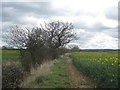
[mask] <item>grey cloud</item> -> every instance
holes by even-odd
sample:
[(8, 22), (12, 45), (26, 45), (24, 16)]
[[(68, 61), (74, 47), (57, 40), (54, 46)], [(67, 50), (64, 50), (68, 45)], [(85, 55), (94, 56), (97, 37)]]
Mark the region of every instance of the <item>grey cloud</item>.
[(21, 13), (21, 11), (24, 15), (24, 13), (33, 12), (39, 13), (42, 12), (43, 14), (46, 12), (43, 11), (41, 11), (47, 9), (46, 10), (51, 7), (49, 7), (50, 5), (50, 3), (46, 2), (32, 3), (34, 2), (30, 3), (32, 2), (7, 2), (9, 3), (5, 2), (3, 4), (3, 9), (5, 7), (9, 8), (13, 8), (17, 10), (17, 13)]
[(118, 20), (118, 8), (117, 7), (113, 7), (111, 8), (107, 11), (105, 16), (109, 19)]
[[(29, 21), (28, 23), (24, 21), (21, 21), (24, 19), (22, 19), (23, 17), (32, 16), (39, 19), (41, 18), (48, 19), (49, 17), (49, 20), (51, 16), (54, 17), (54, 16), (58, 16), (58, 15), (60, 16), (65, 15), (65, 11), (61, 9), (61, 10), (53, 8), (51, 4), (51, 2), (2, 2), (2, 18), (3, 26), (2, 30), (6, 30), (8, 27), (9, 26), (17, 24), (18, 25), (28, 25)], [(10, 24), (7, 26), (6, 27), (6, 23), (12, 23)]]
[[(27, 22), (22, 21), (21, 18), (27, 16), (33, 16), (37, 18), (45, 18), (47, 19), (51, 17), (60, 16), (64, 16), (68, 14), (65, 10), (66, 9), (62, 10), (64, 9), (56, 9), (52, 7), (51, 2), (33, 2), (35, 3), (31, 2), (3, 2), (3, 6), (2, 4), (3, 10), (2, 14), (3, 18), (3, 22), (11, 22), (17, 24), (27, 24)], [(89, 30), (94, 32), (100, 30), (108, 29), (110, 28), (103, 25), (101, 24), (103, 23), (97, 23), (91, 27), (87, 26), (82, 22), (76, 22), (74, 23), (75, 27), (76, 28), (85, 29), (89, 31)]]
[[(106, 36), (108, 36), (114, 39), (114, 40), (118, 40), (118, 29), (116, 28), (113, 29), (107, 29), (100, 31), (96, 32), (85, 30), (86, 29), (77, 30), (77, 35), (80, 37), (78, 41), (74, 41), (74, 43), (78, 43), (81, 48), (94, 48), (92, 47), (96, 48), (94, 47), (99, 48), (100, 48), (100, 47), (102, 44), (101, 45), (98, 41), (98, 43), (96, 42), (95, 44), (95, 41), (92, 45), (92, 43), (88, 43), (93, 39), (95, 38), (93, 37), (99, 35), (99, 32), (101, 35), (101, 33), (105, 35)], [(106, 43), (104, 43), (101, 41), (103, 43), (103, 46), (103, 48)], [(111, 39), (111, 42), (115, 42), (114, 43), (118, 41), (112, 41)], [(103, 37), (101, 36), (101, 38), (105, 38)], [(114, 44), (113, 46), (115, 47)], [(106, 45), (105, 48), (107, 47)]]
[(73, 23), (76, 29), (87, 29), (87, 26), (82, 22), (75, 22)]
[(80, 38), (72, 43), (78, 43), (80, 47), (84, 47), (84, 46), (88, 41), (89, 43), (89, 41), (95, 34), (95, 32), (90, 32), (83, 29), (78, 29), (77, 31), (76, 29), (77, 36)]
[[(82, 29), (85, 31), (83, 32), (82, 32), (78, 30), (77, 35), (81, 38), (79, 40), (74, 42), (74, 43), (78, 43), (81, 48), (91, 48), (95, 47), (98, 48), (98, 46), (94, 46), (94, 44), (89, 44), (88, 42), (95, 36), (93, 35), (97, 35), (95, 34), (99, 32), (105, 33), (105, 34), (110, 36), (114, 38), (118, 38), (118, 31), (117, 27), (115, 28), (110, 28), (106, 26), (105, 26), (101, 23), (97, 23), (92, 26), (93, 27), (85, 26), (85, 24), (81, 23), (74, 23), (74, 24), (76, 27), (76, 29)], [(97, 45), (99, 45), (98, 43)], [(93, 47), (90, 47), (91, 46)]]
[(90, 29), (94, 31), (100, 31), (101, 29), (101, 31), (106, 29), (110, 29), (111, 28), (104, 25), (101, 23), (97, 23), (93, 25)]
[(105, 34), (110, 36), (114, 38), (118, 38), (118, 33), (119, 33), (117, 28), (112, 29), (104, 30), (103, 33), (105, 33)]
[[(92, 33), (92, 35), (91, 36), (87, 35), (89, 36), (83, 39), (85, 40), (81, 39), (80, 39), (78, 43), (80, 44), (80, 47), (85, 48), (105, 48), (103, 49), (108, 48), (110, 48), (108, 49), (113, 48), (117, 48), (117, 43), (118, 39), (113, 37), (110, 35), (106, 33), (105, 35), (105, 32), (102, 32), (103, 35), (101, 37), (101, 31), (99, 36), (99, 33)], [(89, 38), (88, 40), (86, 39)]]
[(32, 3), (34, 2), (30, 3), (32, 2), (5, 2), (1, 3), (3, 4), (2, 6), (3, 10), (2, 14), (3, 18), (3, 22), (7, 21), (16, 22), (14, 23), (19, 22), (20, 22), (20, 18), (26, 16), (34, 16), (38, 18), (44, 18), (42, 17), (47, 18), (49, 17), (52, 16), (64, 15), (65, 13), (65, 11), (63, 10), (59, 10), (58, 8), (58, 10), (52, 7), (50, 2), (40, 2), (36, 3), (38, 2)]
[(97, 23), (92, 26), (88, 26), (85, 24), (81, 22), (75, 22), (74, 24), (77, 29), (81, 28), (79, 29), (85, 29), (87, 31), (95, 32), (102, 31), (108, 29), (112, 29), (110, 27), (106, 26), (101, 23)]

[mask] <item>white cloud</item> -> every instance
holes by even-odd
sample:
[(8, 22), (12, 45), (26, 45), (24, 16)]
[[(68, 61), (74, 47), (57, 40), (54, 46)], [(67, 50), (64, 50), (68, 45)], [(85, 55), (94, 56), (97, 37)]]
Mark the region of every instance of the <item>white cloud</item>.
[(70, 1), (66, 0), (53, 0), (53, 6), (56, 8), (64, 8), (70, 10), (72, 13), (72, 11), (75, 12), (79, 11), (80, 9), (84, 11), (89, 12), (96, 14), (102, 13), (102, 11), (103, 11), (107, 8), (117, 5), (119, 0), (108, 0), (110, 1), (106, 0), (68, 0)]
[(0, 47), (1, 47), (8, 44), (6, 44), (6, 43), (1, 40), (0, 41)]
[(87, 42), (86, 43), (84, 47), (82, 48), (87, 48), (98, 49), (96, 48), (103, 49), (118, 49), (118, 39), (117, 38), (113, 38), (113, 37), (107, 35), (107, 34), (102, 33), (98, 33)]
[(32, 16), (25, 16), (27, 17), (23, 17), (21, 20), (29, 25), (35, 26), (36, 25), (43, 24), (45, 20), (46, 19), (40, 18), (39, 18)]
[(105, 34), (110, 36), (114, 38), (118, 38), (118, 28), (112, 28), (114, 29), (103, 30), (102, 33), (106, 33)]
[[(119, 0), (108, 0), (110, 1), (106, 0), (75, 0), (77, 1), (73, 0), (68, 0), (70, 1), (64, 0), (54, 0), (54, 2), (52, 2), (54, 8), (63, 8), (69, 11), (70, 16), (70, 17), (73, 21), (77, 22), (79, 21), (86, 24), (86, 26), (92, 27), (93, 25), (97, 23), (101, 23), (106, 26), (113, 28), (113, 27), (117, 27), (118, 22), (115, 20), (113, 20), (106, 18), (104, 14), (106, 13), (106, 11), (112, 7), (117, 7), (118, 3)], [(68, 16), (64, 19), (69, 20), (71, 20), (67, 18), (69, 17), (69, 16)], [(113, 13), (112, 11), (111, 13)], [(77, 16), (76, 14), (77, 12)]]
[(107, 26), (111, 28), (114, 28), (118, 26), (118, 21), (117, 20), (109, 19), (108, 19), (104, 17), (99, 20), (100, 21), (104, 24), (103, 25)]

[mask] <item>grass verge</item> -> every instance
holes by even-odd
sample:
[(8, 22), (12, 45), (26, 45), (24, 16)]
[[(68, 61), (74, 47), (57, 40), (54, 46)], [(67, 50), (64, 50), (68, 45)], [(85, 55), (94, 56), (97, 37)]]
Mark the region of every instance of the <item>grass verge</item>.
[[(39, 69), (39, 75), (37, 72), (34, 76), (33, 74), (34, 78), (31, 80), (27, 80), (30, 81), (26, 83), (27, 87), (30, 88), (30, 87), (35, 88), (68, 88), (70, 87), (70, 83), (68, 74), (66, 70), (66, 66), (65, 57), (61, 57), (63, 58), (59, 58), (58, 60), (52, 62), (52, 65), (50, 67), (41, 69), (42, 70), (41, 72), (39, 68), (38, 71)], [(46, 71), (46, 69), (48, 69), (49, 68), (49, 70), (43, 74), (40, 74), (44, 71)], [(50, 64), (48, 62), (48, 64), (46, 66)]]

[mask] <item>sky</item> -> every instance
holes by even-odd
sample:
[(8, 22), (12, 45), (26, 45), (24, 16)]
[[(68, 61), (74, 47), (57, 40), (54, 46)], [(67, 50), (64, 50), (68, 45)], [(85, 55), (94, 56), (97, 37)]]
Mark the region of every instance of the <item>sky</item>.
[[(76, 44), (82, 49), (117, 49), (118, 47), (118, 1), (120, 0), (34, 0), (34, 3), (33, 0), (5, 0), (1, 2), (2, 10), (2, 17), (0, 21), (0, 25), (2, 22), (2, 26), (0, 26), (1, 29), (2, 27), (2, 32), (0, 32), (0, 34), (2, 34), (6, 33), (9, 29), (10, 26), (15, 25), (21, 25), (29, 27), (38, 26), (44, 23), (44, 21), (47, 22), (51, 20), (57, 20), (65, 22), (69, 22), (73, 23), (74, 27), (74, 31), (77, 35), (80, 38), (76, 41), (72, 41), (71, 44)], [(6, 45), (6, 43), (0, 39), (0, 44), (1, 46)]]

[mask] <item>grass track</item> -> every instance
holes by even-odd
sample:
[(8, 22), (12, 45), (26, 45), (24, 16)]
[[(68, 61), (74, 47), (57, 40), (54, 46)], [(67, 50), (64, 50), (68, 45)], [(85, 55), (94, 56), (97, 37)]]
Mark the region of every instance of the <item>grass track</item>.
[(31, 85), (36, 85), (32, 87), (43, 88), (70, 88), (70, 84), (69, 77), (67, 72), (66, 67), (65, 57), (62, 58), (60, 58), (57, 60), (58, 61), (54, 63), (49, 72), (51, 73), (45, 73), (47, 74), (37, 76), (36, 78), (28, 83), (26, 84), (29, 86), (25, 86), (29, 88)]

